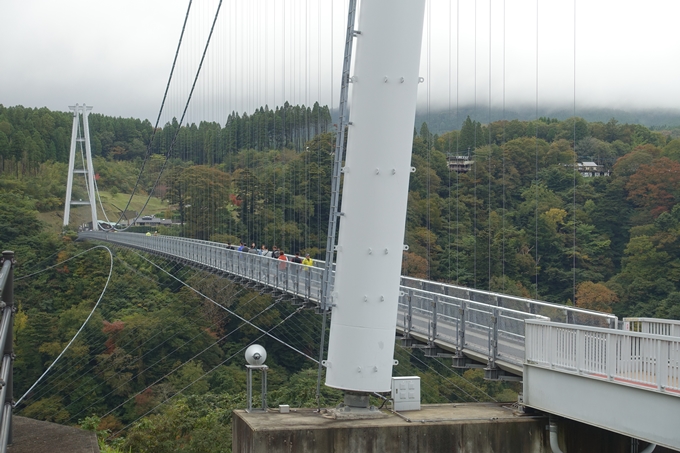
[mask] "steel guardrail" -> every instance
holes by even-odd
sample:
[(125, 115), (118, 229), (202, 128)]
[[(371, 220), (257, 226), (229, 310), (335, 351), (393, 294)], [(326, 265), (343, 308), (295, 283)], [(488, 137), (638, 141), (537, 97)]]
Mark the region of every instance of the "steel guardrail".
[(14, 406), (13, 395), (13, 364), (14, 360), (13, 337), (13, 331), (15, 307), (14, 302), (13, 272), (15, 261), (13, 251), (3, 251), (0, 261), (0, 307), (2, 311), (2, 318), (0, 322), (0, 348), (3, 352), (0, 370), (0, 401), (2, 405), (0, 412), (0, 453), (6, 453), (8, 444), (12, 443), (12, 411)]
[(646, 333), (658, 335), (663, 335), (667, 336), (680, 337), (680, 320), (663, 319), (640, 317), (628, 317), (623, 319), (623, 330), (628, 331)]
[(526, 344), (525, 353), (527, 366), (537, 366), (553, 370), (635, 387), (680, 397), (680, 338), (644, 333), (575, 325), (535, 320), (526, 320)]

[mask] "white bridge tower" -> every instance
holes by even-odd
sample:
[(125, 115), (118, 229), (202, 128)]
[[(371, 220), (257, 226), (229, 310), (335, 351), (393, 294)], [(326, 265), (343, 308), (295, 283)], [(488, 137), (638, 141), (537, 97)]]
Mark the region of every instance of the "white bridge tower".
[(362, 0), (355, 37), (355, 62), (352, 76), (349, 127), (344, 177), (335, 280), (332, 296), (333, 307), (327, 361), (326, 385), (346, 391), (345, 402), (355, 391), (361, 397), (373, 392), (390, 392), (395, 342), (394, 325), (397, 316), (409, 180), (411, 171), (411, 154), (418, 84), (422, 81), (419, 72), (425, 5), (425, 0), (392, 1), (388, 0)]
[[(73, 205), (89, 205), (91, 210), (92, 228), (95, 232), (99, 229), (97, 216), (95, 186), (95, 179), (92, 158), (89, 129), (88, 116), (92, 108), (85, 105), (77, 105), (68, 107), (73, 113), (73, 123), (70, 150), (69, 167), (65, 200), (64, 217), (63, 227), (68, 227), (70, 216), (70, 207)], [(85, 185), (87, 193), (87, 200), (72, 200), (73, 182), (74, 174), (83, 174), (85, 181)], [(76, 165), (76, 151), (77, 147), (80, 151), (79, 165)], [(82, 119), (82, 134), (81, 131), (81, 117)]]

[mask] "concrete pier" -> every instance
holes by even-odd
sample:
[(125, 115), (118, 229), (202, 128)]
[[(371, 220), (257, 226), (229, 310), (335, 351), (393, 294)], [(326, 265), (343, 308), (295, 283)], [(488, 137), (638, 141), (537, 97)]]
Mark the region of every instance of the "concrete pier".
[[(242, 453), (384, 453), (439, 453), (444, 452), (467, 453), (552, 453), (549, 443), (548, 418), (542, 415), (520, 416), (502, 404), (480, 403), (423, 405), (422, 410), (403, 412), (397, 415), (385, 410), (387, 417), (378, 419), (350, 420), (335, 420), (326, 415), (317, 413), (312, 409), (291, 409), (291, 413), (281, 413), (272, 409), (265, 413), (247, 413), (243, 411), (234, 411), (232, 420), (233, 436), (232, 451)], [(559, 447), (567, 453), (630, 453), (632, 438), (567, 419), (559, 419)], [(665, 453), (671, 451), (658, 446), (654, 453)], [(641, 443), (643, 449), (647, 444)]]
[(399, 453), (436, 453), (440, 452), (491, 453), (511, 452), (516, 453), (545, 453), (549, 451), (546, 431), (547, 417), (517, 417), (512, 411), (497, 404), (447, 404), (443, 405), (426, 405), (419, 411), (402, 412), (403, 418), (387, 411), (388, 417), (379, 419), (359, 420), (335, 420), (317, 413), (312, 409), (296, 409), (285, 415), (270, 410), (266, 413), (247, 413), (243, 411), (235, 411), (233, 417), (233, 451), (244, 453), (309, 453), (314, 452), (337, 453), (382, 452)]

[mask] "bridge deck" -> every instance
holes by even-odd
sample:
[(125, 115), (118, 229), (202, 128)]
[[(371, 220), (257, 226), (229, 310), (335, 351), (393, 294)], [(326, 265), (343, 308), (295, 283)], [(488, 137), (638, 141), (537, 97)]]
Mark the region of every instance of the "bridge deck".
[(675, 449), (680, 449), (680, 419), (677, 415), (680, 408), (680, 337), (579, 326), (530, 320), (526, 330), (526, 358), (524, 370), (524, 403), (531, 407)]
[[(613, 315), (436, 282), (406, 277), (402, 277), (396, 330), (407, 339), (423, 342), (434, 352), (438, 350), (460, 357), (467, 357), (494, 369), (499, 368), (516, 375), (521, 375), (524, 358), (524, 321), (528, 319), (549, 320), (600, 326), (617, 327), (617, 318)], [(101, 240), (146, 251), (207, 269), (247, 280), (252, 284), (271, 289), (317, 304), (321, 298), (324, 268), (324, 262), (317, 262), (311, 267), (229, 249), (225, 244), (193, 239), (165, 236), (150, 236), (134, 233), (82, 232), (79, 238)]]
[[(649, 319), (627, 322), (631, 329), (665, 332), (666, 336), (616, 330), (619, 320), (613, 315), (402, 276), (396, 330), (408, 341), (420, 341), (429, 355), (453, 357), (454, 361), (466, 357), (485, 364), (488, 370), (501, 370), (524, 377), (524, 405), (680, 450), (680, 418), (676, 417), (680, 401), (680, 337), (674, 337), (675, 327), (659, 326)], [(256, 285), (314, 303), (320, 300), (324, 268), (316, 266), (310, 267), (228, 249), (224, 244), (183, 238), (160, 236), (148, 237), (140, 234), (87, 232), (80, 234), (80, 238), (102, 240), (142, 250), (242, 279)]]

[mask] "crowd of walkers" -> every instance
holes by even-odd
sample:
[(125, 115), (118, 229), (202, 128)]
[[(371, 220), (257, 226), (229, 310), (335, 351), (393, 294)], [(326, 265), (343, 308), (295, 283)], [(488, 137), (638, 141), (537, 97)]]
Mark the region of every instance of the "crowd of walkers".
[(233, 245), (227, 242), (227, 248), (233, 250), (239, 251), (239, 252), (256, 254), (260, 256), (268, 257), (282, 261), (291, 261), (291, 262), (308, 266), (313, 266), (313, 261), (310, 256), (310, 254), (306, 254), (304, 258), (300, 258), (300, 252), (295, 253), (295, 255), (290, 257), (286, 255), (283, 249), (273, 245), (271, 252), (264, 243), (259, 249), (254, 242), (249, 248), (245, 243), (241, 242), (239, 246)]

